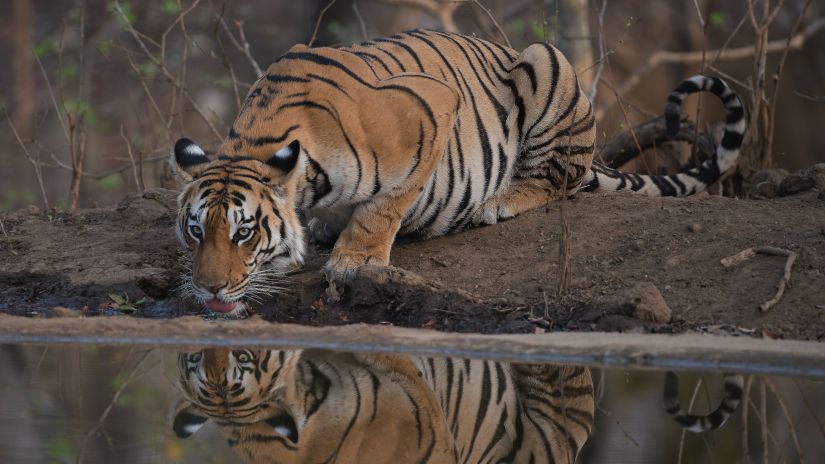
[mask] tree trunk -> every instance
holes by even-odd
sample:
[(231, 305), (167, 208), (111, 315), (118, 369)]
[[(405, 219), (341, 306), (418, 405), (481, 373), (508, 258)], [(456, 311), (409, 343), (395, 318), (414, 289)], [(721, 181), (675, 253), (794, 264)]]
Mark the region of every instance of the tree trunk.
[(12, 118), (18, 132), (25, 138), (29, 136), (32, 128), (33, 101), (34, 95), (32, 48), (33, 24), (33, 9), (31, 0), (13, 0), (13, 36), (14, 58), (14, 107)]

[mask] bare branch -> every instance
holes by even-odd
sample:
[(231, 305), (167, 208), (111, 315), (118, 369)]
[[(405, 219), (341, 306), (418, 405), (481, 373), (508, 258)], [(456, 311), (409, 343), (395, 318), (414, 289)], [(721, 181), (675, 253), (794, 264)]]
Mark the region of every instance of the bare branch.
[(32, 165), (38, 182), (45, 208), (48, 209), (50, 208), (47, 195), (45, 190), (40, 163), (34, 159), (20, 136), (10, 117), (6, 111), (5, 107), (1, 107), (16, 141), (23, 151), (27, 159)]
[[(637, 71), (622, 82), (617, 89), (619, 94), (626, 95), (641, 82), (641, 78), (658, 66), (666, 64), (681, 64), (702, 63), (702, 51), (686, 52), (676, 52), (661, 50), (652, 53), (642, 65), (637, 67)], [(800, 32), (787, 39), (781, 39), (768, 42), (765, 49), (767, 53), (773, 53), (784, 51), (786, 47), (790, 50), (800, 49), (807, 41), (812, 36), (825, 26), (825, 16), (811, 22)], [(721, 60), (729, 61), (743, 59), (754, 56), (756, 49), (755, 44), (741, 47), (729, 49), (722, 48), (707, 51), (707, 54), (715, 55), (711, 63)], [(604, 107), (597, 111), (596, 118), (600, 119), (616, 102), (607, 102)]]
[(234, 21), (239, 33), (239, 39), (234, 36), (225, 20), (222, 11), (220, 14), (215, 10), (215, 16), (224, 31), (232, 43), (239, 51), (243, 53), (245, 57), (254, 70), (256, 77), (260, 78), (263, 74), (262, 69), (252, 55), (250, 49), (250, 45), (246, 38), (243, 26), (243, 21), (238, 20)]
[(821, 96), (813, 96), (805, 94), (802, 93), (796, 90), (794, 90), (794, 94), (801, 98), (802, 98), (815, 103), (825, 103), (825, 95)]
[(123, 124), (121, 124), (120, 129), (120, 137), (124, 140), (130, 160), (133, 172), (135, 182), (138, 189), (142, 192), (145, 188), (143, 184), (143, 180), (141, 175), (139, 175), (138, 168), (138, 164), (135, 160), (133, 155), (132, 150), (131, 144), (128, 138), (124, 132)]
[(601, 6), (598, 10), (598, 22), (599, 28), (598, 32), (599, 58), (595, 64), (596, 68), (592, 81), (589, 97), (592, 104), (595, 100), (598, 89), (598, 84), (600, 80), (606, 56), (605, 48), (604, 29), (604, 17), (607, 5), (607, 0), (602, 0)]
[(213, 134), (219, 140), (223, 139), (221, 135), (205, 112), (192, 97), (183, 82), (169, 71), (164, 62), (154, 55), (148, 48), (142, 36), (131, 24), (128, 17), (117, 0), (112, 5), (124, 21), (125, 28), (133, 37), (148, 59), (155, 64), (164, 76), (188, 101), (193, 108), (207, 125)]
[(357, 0), (353, 0), (352, 4), (352, 8), (358, 22), (362, 36), (365, 41), (370, 39), (369, 38), (364, 20), (360, 12), (358, 5)]
[(307, 45), (308, 47), (312, 47), (315, 43), (320, 26), (322, 20), (326, 12), (335, 4), (337, 0), (331, 0), (321, 11), (318, 17), (311, 37)]

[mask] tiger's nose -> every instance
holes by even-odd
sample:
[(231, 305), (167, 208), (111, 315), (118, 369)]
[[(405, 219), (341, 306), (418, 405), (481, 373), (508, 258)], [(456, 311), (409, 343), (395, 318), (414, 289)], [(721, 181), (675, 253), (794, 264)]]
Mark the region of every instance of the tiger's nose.
[(210, 292), (216, 295), (219, 291), (227, 286), (225, 282), (220, 284), (205, 287)]

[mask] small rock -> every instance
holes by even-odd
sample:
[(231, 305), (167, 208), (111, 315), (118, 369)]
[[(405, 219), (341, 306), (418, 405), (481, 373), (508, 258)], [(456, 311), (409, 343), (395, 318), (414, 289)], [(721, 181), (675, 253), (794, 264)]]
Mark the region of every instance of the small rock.
[(694, 224), (690, 224), (688, 227), (689, 230), (694, 233), (698, 233), (702, 231), (702, 227), (701, 224), (697, 223), (692, 223)]
[(795, 174), (788, 176), (779, 187), (778, 195), (785, 196), (796, 194), (812, 189), (815, 185), (815, 181), (812, 177), (795, 173)]
[(702, 191), (690, 196), (689, 198), (693, 200), (698, 200), (710, 198), (710, 193), (706, 191)]
[(790, 195), (800, 193), (815, 188), (821, 190), (825, 190), (825, 163), (818, 163), (809, 168), (803, 169), (785, 178), (780, 184), (778, 194), (782, 196)]
[(48, 318), (77, 318), (83, 316), (80, 312), (75, 310), (60, 306), (56, 306), (48, 311)]
[(672, 317), (672, 312), (662, 295), (654, 284), (650, 282), (642, 282), (625, 292), (622, 303), (630, 308), (630, 315), (640, 320), (664, 324), (669, 323)]
[(33, 216), (35, 215), (39, 215), (41, 212), (40, 208), (34, 205), (28, 205), (25, 210), (28, 214)]
[(759, 198), (773, 198), (777, 195), (780, 184), (788, 177), (789, 173), (786, 169), (765, 169), (757, 172), (750, 178), (750, 189), (749, 196)]

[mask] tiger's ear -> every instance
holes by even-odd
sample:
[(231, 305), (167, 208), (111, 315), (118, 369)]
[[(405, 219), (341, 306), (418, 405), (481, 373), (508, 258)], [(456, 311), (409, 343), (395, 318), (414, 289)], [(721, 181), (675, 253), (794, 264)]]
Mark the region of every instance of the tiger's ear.
[(264, 420), (265, 423), (272, 427), (275, 432), (288, 439), (293, 443), (297, 443), (299, 438), (299, 432), (296, 424), (292, 416), (284, 410), (283, 412), (273, 417)]
[(293, 171), (299, 159), (301, 149), (299, 141), (295, 140), (288, 145), (275, 152), (270, 158), (266, 160), (266, 164), (271, 167), (277, 169), (286, 175)]
[(176, 177), (183, 182), (191, 182), (209, 161), (204, 150), (188, 138), (181, 138), (176, 142), (170, 162)]
[(180, 438), (187, 438), (196, 432), (207, 422), (208, 418), (201, 413), (188, 401), (182, 401), (175, 410), (172, 427), (175, 434)]

